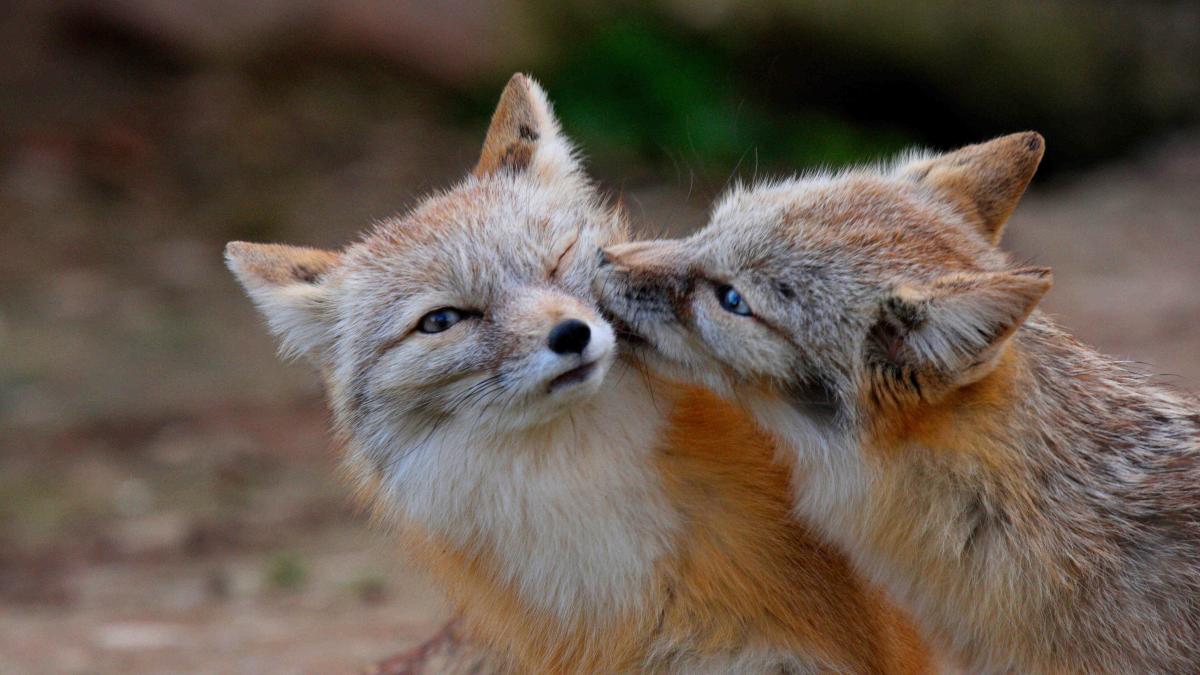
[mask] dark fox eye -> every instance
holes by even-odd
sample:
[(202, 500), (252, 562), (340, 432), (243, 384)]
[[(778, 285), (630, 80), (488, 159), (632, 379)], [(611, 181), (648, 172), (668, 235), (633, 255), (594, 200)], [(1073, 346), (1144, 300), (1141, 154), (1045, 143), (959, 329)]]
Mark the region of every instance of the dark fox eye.
[(454, 308), (447, 307), (438, 309), (428, 313), (421, 318), (418, 326), (418, 330), (423, 333), (432, 334), (442, 332), (452, 327), (463, 319), (465, 315), (464, 312)]
[(727, 311), (742, 316), (751, 316), (751, 311), (749, 306), (739, 292), (731, 286), (727, 285), (722, 285), (717, 287), (716, 294), (721, 307)]

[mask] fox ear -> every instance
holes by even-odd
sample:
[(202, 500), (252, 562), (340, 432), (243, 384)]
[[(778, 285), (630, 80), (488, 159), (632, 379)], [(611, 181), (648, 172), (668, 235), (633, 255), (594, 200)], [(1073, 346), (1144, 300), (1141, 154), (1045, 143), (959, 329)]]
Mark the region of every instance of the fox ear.
[(542, 179), (548, 180), (575, 173), (579, 168), (570, 143), (563, 136), (545, 93), (535, 80), (519, 73), (512, 76), (502, 93), (488, 130), (480, 158), (473, 172), (477, 177), (508, 171), (517, 173), (532, 172)]
[(901, 287), (884, 301), (880, 317), (871, 333), (873, 343), (887, 361), (896, 366), (920, 373), (936, 372), (940, 381), (962, 385), (978, 379), (991, 371), (1005, 344), (1025, 320), (1052, 285), (1051, 271), (1046, 268), (1027, 268), (1004, 272), (952, 274), (920, 287)]
[(329, 291), (325, 277), (340, 263), (340, 253), (296, 246), (232, 242), (226, 245), (225, 256), (227, 264), (266, 319), (273, 333), (279, 338), (282, 352), (289, 356), (317, 356), (330, 344), (332, 319), (329, 315)]
[(943, 155), (911, 162), (902, 167), (902, 172), (917, 182), (931, 186), (947, 197), (967, 215), (986, 239), (996, 245), (1002, 236), (1003, 226), (1017, 205), (1037, 169), (1044, 152), (1044, 138), (1036, 132), (1024, 132), (1004, 136), (981, 144), (971, 145)]

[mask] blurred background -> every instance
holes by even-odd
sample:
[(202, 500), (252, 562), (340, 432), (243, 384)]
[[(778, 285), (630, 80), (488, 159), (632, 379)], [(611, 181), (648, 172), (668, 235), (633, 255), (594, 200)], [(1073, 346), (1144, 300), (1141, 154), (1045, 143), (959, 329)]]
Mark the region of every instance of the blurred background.
[(316, 378), (303, 364), (280, 364), (268, 335), (221, 263), (222, 244), (233, 238), (335, 247), (472, 167), (495, 99), (513, 70), (539, 77), (606, 191), (623, 194), (637, 225), (650, 233), (685, 231), (702, 223), (708, 203), (731, 181), (867, 160), (915, 144), (945, 149), (1011, 131), (1039, 129), (1049, 140), (1045, 164), (1005, 239), (1022, 260), (1056, 268), (1056, 285), (1044, 305), (1084, 340), (1143, 366), (1167, 384), (1200, 391), (1200, 9), (1197, 3), (1035, 0), (1000, 3), (783, 0), (753, 4), (714, 0), (625, 3), (335, 0), (7, 0), (0, 9), (0, 543), (0, 672), (353, 672), (431, 635), (443, 616), (435, 596), (351, 504), (341, 481)]

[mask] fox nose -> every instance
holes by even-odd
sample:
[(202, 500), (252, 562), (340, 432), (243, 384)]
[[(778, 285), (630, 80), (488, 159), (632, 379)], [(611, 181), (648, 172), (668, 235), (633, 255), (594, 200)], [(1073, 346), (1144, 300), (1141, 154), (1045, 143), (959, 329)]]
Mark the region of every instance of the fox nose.
[(576, 319), (570, 319), (561, 322), (552, 328), (548, 336), (548, 347), (557, 354), (582, 354), (589, 343), (591, 335), (591, 331), (587, 323)]

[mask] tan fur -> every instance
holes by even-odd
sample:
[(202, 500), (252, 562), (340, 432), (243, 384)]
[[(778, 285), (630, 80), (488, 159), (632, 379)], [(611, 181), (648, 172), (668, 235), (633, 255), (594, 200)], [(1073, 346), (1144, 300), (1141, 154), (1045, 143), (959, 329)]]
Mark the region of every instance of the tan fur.
[[(968, 672), (1200, 672), (1200, 413), (1195, 400), (1147, 383), (1145, 378), (1077, 343), (1034, 308), (1052, 284), (1049, 270), (1017, 267), (994, 245), (1043, 153), (1040, 135), (1015, 134), (940, 156), (909, 156), (890, 166), (806, 177), (733, 192), (716, 207), (710, 225), (686, 240), (617, 245), (607, 250), (607, 265), (595, 285), (602, 304), (650, 362), (673, 377), (703, 383), (738, 401), (793, 452), (796, 509), (848, 554), (858, 570), (884, 586)], [(720, 304), (729, 287), (738, 291), (740, 314)]]
[[(516, 75), (504, 92), (475, 173), (460, 185), (433, 197), (339, 253), (231, 243), (228, 261), (290, 351), (308, 356), (321, 367), (345, 446), (347, 472), (365, 502), (453, 603), (470, 650), (466, 663), (501, 672), (792, 672), (918, 673), (931, 670), (930, 656), (907, 618), (851, 570), (847, 561), (790, 516), (788, 470), (774, 463), (775, 447), (742, 412), (702, 391), (659, 383), (616, 354), (611, 330), (594, 308), (590, 288), (598, 265), (597, 248), (626, 240), (622, 219), (601, 204), (578, 168), (538, 85)], [(551, 353), (547, 333), (568, 318), (588, 324), (592, 337), (581, 353)], [(441, 332), (424, 332), (422, 317), (439, 308), (461, 310), (461, 320)], [(582, 363), (594, 370), (560, 391), (552, 383)], [(295, 264), (320, 260), (317, 270)]]

